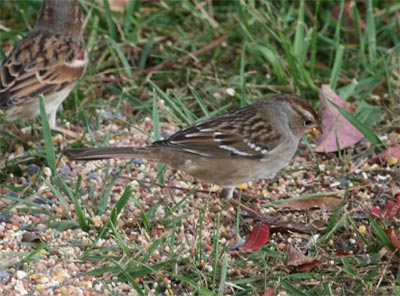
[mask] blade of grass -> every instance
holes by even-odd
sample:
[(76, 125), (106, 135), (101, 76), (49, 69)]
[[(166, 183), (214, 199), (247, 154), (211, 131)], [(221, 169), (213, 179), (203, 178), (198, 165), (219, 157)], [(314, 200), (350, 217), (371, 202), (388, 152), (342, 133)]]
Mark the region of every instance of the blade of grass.
[(220, 212), (218, 212), (216, 218), (216, 224), (213, 231), (213, 237), (216, 239), (213, 239), (213, 246), (214, 262), (212, 280), (213, 278), (212, 285), (212, 289), (216, 291), (216, 286), (218, 267), (218, 262), (217, 258), (221, 257), (220, 256), (219, 249), (219, 239), (218, 239), (220, 235)]
[(146, 64), (146, 62), (154, 45), (155, 37), (154, 33), (152, 33), (149, 37), (147, 42), (140, 56), (138, 67), (140, 69), (144, 69)]
[(103, 3), (104, 10), (105, 12), (105, 16), (108, 27), (109, 36), (113, 41), (116, 40), (117, 36), (114, 25), (112, 17), (112, 12), (109, 5), (109, 0), (104, 0)]
[(372, 217), (368, 217), (368, 219), (370, 222), (372, 226), (380, 241), (387, 247), (391, 250), (392, 250), (393, 252), (394, 248), (389, 238), (384, 230), (380, 226)]
[(117, 203), (111, 211), (110, 215), (107, 220), (105, 224), (99, 232), (96, 238), (95, 243), (93, 243), (93, 247), (95, 247), (97, 242), (104, 237), (106, 233), (109, 229), (110, 227), (110, 223), (114, 225), (116, 225), (117, 224), (118, 216), (119, 215), (131, 196), (132, 190), (129, 186), (126, 186), (122, 194)]
[[(159, 120), (158, 103), (156, 92), (157, 91), (153, 91), (153, 111), (152, 115), (153, 121), (153, 133), (155, 140), (160, 140), (161, 137)], [(165, 165), (161, 163), (157, 163), (157, 174), (158, 182), (163, 185), (165, 184), (164, 173), (164, 171)]]
[(44, 100), (43, 96), (39, 96), (40, 106), (40, 116), (42, 127), (43, 136), (45, 148), (46, 156), (46, 160), (53, 174), (55, 173), (56, 166), (54, 146), (53, 145), (51, 130), (48, 122), (48, 118), (44, 102)]
[(375, 26), (374, 7), (373, 2), (372, 0), (368, 0), (367, 4), (366, 21), (366, 31), (367, 37), (368, 51), (369, 59), (371, 64), (375, 64), (377, 55), (376, 52), (376, 31)]
[(111, 44), (112, 48), (116, 51), (121, 62), (123, 66), (123, 68), (126, 72), (129, 77), (133, 75), (132, 68), (128, 60), (119, 44), (113, 39), (112, 38), (108, 38), (108, 39)]
[[(82, 196), (81, 195), (79, 191), (82, 179), (81, 175), (79, 175), (77, 180), (74, 194), (70, 194), (70, 197), (74, 204), (74, 208), (78, 219), (78, 222), (82, 230), (87, 231), (89, 230), (89, 224), (86, 218), (85, 213), (81, 206), (81, 204), (78, 199)], [(59, 178), (61, 182), (65, 182), (60, 178)], [(65, 184), (64, 188), (67, 185)]]
[(309, 295), (302, 292), (302, 291), (295, 287), (287, 281), (286, 280), (282, 280), (281, 282), (281, 286), (286, 289), (289, 294), (295, 296), (307, 296)]
[(373, 144), (378, 145), (377, 149), (382, 151), (385, 149), (384, 145), (377, 135), (370, 129), (351, 114), (347, 111), (334, 103), (330, 100), (329, 100), (332, 105), (361, 133)]
[(331, 74), (330, 81), (330, 86), (332, 89), (336, 89), (336, 86), (341, 72), (343, 61), (344, 52), (344, 48), (343, 45), (339, 44), (338, 45), (336, 48), (336, 53), (334, 63)]
[(192, 87), (190, 87), (190, 89), (194, 97), (197, 101), (201, 109), (205, 116), (205, 117), (209, 118), (210, 116), (210, 112), (209, 112), (205, 101), (200, 95), (197, 91), (197, 90)]
[(202, 286), (198, 283), (191, 279), (183, 275), (178, 274), (174, 273), (166, 272), (169, 276), (185, 283), (193, 287), (195, 289), (192, 292), (193, 295), (212, 296), (216, 296), (218, 295), (214, 292)]
[(246, 79), (245, 75), (246, 57), (246, 46), (242, 46), (242, 49), (240, 63), (240, 88), (241, 92), (240, 101), (240, 107), (242, 107), (246, 106), (246, 99), (245, 101), (246, 93)]
[(350, 6), (353, 19), (353, 22), (356, 29), (358, 39), (359, 49), (358, 51), (361, 63), (365, 68), (367, 65), (367, 58), (365, 52), (365, 41), (360, 25), (361, 22), (360, 15), (357, 8), (356, 3), (357, 2), (350, 2)]
[(220, 282), (218, 292), (218, 296), (226, 295), (224, 290), (226, 282), (227, 271), (228, 267), (228, 258), (225, 252), (224, 255), (222, 257), (222, 263), (220, 275)]
[(304, 16), (305, 12), (304, 5), (304, 0), (301, 0), (297, 14), (297, 21), (296, 25), (294, 41), (293, 48), (294, 54), (296, 57), (299, 63), (305, 63), (306, 51), (307, 48), (304, 46), (306, 37), (305, 34), (305, 27)]

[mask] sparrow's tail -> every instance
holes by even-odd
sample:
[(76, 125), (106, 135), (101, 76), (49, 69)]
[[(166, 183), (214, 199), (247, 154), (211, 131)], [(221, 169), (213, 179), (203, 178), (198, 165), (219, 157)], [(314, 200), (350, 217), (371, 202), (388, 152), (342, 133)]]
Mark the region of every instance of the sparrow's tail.
[(76, 160), (94, 160), (116, 158), (145, 158), (151, 160), (157, 160), (157, 153), (151, 153), (158, 149), (157, 148), (149, 146), (145, 147), (111, 147), (89, 148), (72, 148), (66, 149), (62, 151), (68, 158)]

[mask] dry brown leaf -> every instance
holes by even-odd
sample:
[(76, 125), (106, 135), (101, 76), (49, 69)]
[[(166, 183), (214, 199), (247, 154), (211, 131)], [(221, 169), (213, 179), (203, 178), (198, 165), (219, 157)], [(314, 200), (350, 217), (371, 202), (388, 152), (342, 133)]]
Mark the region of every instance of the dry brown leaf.
[(289, 219), (289, 221), (279, 222), (275, 223), (272, 225), (270, 225), (270, 232), (273, 233), (278, 233), (276, 232), (283, 233), (292, 232), (310, 234), (324, 231), (326, 227), (326, 223), (322, 221), (318, 220), (314, 221), (311, 223), (300, 223), (300, 222)]
[(297, 267), (296, 268), (296, 269), (302, 272), (309, 271), (313, 269), (320, 261), (316, 259), (306, 256), (294, 247), (287, 245), (286, 250), (285, 248), (287, 260), (287, 266)]
[(324, 196), (326, 197), (313, 198), (305, 199), (291, 200), (287, 200), (280, 204), (273, 206), (276, 208), (288, 208), (296, 210), (303, 210), (313, 208), (321, 208), (325, 207), (329, 210), (333, 210), (338, 206), (341, 201), (341, 199), (340, 198), (332, 197)]
[(324, 152), (326, 153), (333, 152), (353, 146), (363, 138), (363, 135), (344, 117), (340, 113), (329, 101), (331, 101), (351, 113), (354, 108), (353, 104), (347, 103), (332, 90), (329, 85), (322, 85), (320, 92), (321, 108), (319, 109), (319, 113), (322, 123), (322, 133), (317, 142), (317, 145), (314, 149), (315, 152)]

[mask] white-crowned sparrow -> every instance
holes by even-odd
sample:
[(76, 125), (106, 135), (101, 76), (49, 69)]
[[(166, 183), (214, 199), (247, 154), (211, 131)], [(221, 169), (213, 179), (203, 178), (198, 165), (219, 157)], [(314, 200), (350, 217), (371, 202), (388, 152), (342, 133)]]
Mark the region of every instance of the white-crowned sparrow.
[(4, 112), (4, 118), (8, 121), (32, 119), (40, 114), (39, 96), (43, 95), (51, 129), (56, 127), (56, 112), (59, 106), (69, 94), (78, 80), (83, 76), (88, 60), (88, 54), (82, 34), (83, 16), (78, 0), (43, 0), (34, 29), (24, 38), (18, 44), (9, 55), (0, 68), (0, 107)]
[(140, 147), (116, 147), (67, 149), (63, 151), (69, 158), (79, 160), (89, 160), (113, 158), (143, 158), (162, 162), (188, 173), (197, 178), (211, 183), (215, 183), (223, 188), (222, 196), (231, 197), (234, 187), (241, 183), (265, 177), (276, 172), (285, 166), (295, 153), (301, 136), (308, 130), (319, 126), (319, 118), (310, 105), (296, 95), (284, 94), (278, 94), (260, 100), (249, 106), (200, 122), (178, 132), (164, 140), (153, 142), (150, 146)]

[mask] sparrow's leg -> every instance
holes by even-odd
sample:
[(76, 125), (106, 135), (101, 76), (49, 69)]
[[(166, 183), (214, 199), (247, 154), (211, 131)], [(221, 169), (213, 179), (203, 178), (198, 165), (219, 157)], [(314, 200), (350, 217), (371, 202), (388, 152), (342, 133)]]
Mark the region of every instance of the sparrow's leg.
[(221, 197), (226, 199), (228, 201), (232, 198), (234, 189), (234, 187), (226, 187), (222, 189), (221, 193)]
[(56, 111), (53, 111), (48, 114), (48, 122), (51, 129), (57, 128), (56, 127)]

